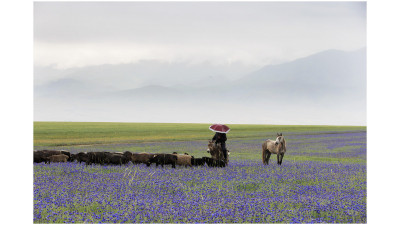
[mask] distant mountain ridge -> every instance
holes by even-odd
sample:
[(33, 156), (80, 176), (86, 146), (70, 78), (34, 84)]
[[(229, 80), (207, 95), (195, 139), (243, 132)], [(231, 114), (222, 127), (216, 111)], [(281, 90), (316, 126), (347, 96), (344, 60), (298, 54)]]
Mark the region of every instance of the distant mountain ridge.
[[(316, 85), (320, 86), (343, 87), (366, 87), (366, 50), (364, 48), (357, 51), (351, 52), (347, 52), (336, 50), (329, 50), (289, 62), (276, 65), (271, 65), (265, 66), (256, 71), (243, 76), (239, 79), (231, 81), (221, 76), (210, 75), (190, 84), (183, 85), (178, 83), (169, 87), (157, 84), (156, 80), (154, 84), (144, 84), (142, 87), (115, 91), (122, 94), (130, 92), (145, 93), (145, 89), (162, 89), (172, 91), (172, 89), (189, 89), (192, 91), (204, 89), (208, 89), (211, 87), (219, 86), (226, 91), (226, 89), (245, 87), (257, 87), (266, 85), (270, 88), (279, 83), (279, 85), (290, 88), (296, 84), (304, 86), (311, 86)], [(81, 92), (100, 91), (106, 87), (82, 81), (77, 78), (66, 78), (54, 81), (46, 85), (37, 85), (35, 91), (41, 92), (45, 88), (47, 93), (52, 92), (66, 93), (72, 91)], [(123, 68), (124, 74), (128, 73), (126, 64)], [(107, 87), (110, 91), (114, 90)]]
[(338, 86), (342, 86), (346, 84), (358, 85), (357, 83), (364, 86), (366, 79), (366, 49), (365, 48), (352, 52), (348, 52), (336, 50), (329, 50), (306, 57), (282, 64), (267, 66), (236, 81), (239, 84), (245, 84), (252, 83), (257, 84), (260, 80), (267, 83), (274, 82), (299, 82), (311, 84), (328, 84)]

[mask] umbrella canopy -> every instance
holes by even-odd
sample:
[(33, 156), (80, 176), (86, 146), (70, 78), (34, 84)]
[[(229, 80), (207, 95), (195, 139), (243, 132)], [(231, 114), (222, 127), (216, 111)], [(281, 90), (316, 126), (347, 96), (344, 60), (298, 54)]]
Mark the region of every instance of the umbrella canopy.
[(221, 124), (214, 124), (210, 126), (209, 129), (215, 132), (224, 133), (228, 133), (230, 129), (228, 126)]

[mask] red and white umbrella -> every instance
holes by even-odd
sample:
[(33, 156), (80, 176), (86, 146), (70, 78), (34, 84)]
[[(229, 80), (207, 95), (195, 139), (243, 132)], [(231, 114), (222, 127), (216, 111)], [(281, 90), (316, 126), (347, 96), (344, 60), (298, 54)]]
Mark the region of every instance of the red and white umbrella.
[(228, 133), (230, 129), (229, 127), (223, 124), (214, 124), (212, 125), (208, 128), (212, 131), (222, 133)]

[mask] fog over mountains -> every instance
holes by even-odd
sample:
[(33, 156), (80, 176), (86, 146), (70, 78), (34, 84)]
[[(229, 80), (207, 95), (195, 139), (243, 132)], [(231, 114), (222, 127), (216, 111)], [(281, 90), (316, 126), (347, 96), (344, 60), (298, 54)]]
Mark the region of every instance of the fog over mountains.
[(366, 125), (366, 48), (352, 52), (330, 50), (285, 63), (257, 68), (239, 63), (227, 65), (214, 65), (210, 63), (195, 64), (185, 63), (165, 63), (154, 61), (143, 61), (139, 63), (118, 65), (105, 65), (61, 70), (48, 67), (35, 67), (34, 108), (34, 121), (107, 121), (130, 122), (181, 122), (214, 123), (283, 124)]

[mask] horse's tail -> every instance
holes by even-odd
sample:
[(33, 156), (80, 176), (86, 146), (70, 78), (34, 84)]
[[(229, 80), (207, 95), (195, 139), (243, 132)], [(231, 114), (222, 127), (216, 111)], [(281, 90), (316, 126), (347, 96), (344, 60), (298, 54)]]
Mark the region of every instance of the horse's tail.
[(266, 153), (267, 149), (265, 148), (264, 147), (264, 143), (262, 146), (262, 160), (263, 164), (264, 164), (268, 163), (266, 161)]

